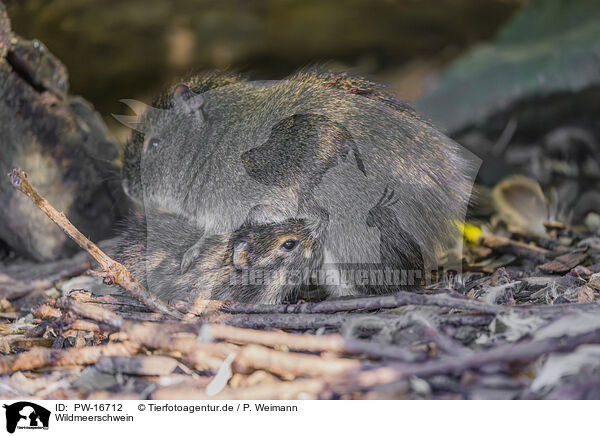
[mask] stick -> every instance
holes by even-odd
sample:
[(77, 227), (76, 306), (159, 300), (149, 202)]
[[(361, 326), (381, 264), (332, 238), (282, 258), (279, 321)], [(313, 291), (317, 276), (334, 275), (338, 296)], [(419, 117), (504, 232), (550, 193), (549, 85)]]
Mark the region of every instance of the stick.
[(236, 389), (226, 388), (218, 394), (214, 396), (209, 396), (204, 388), (191, 387), (179, 385), (172, 387), (159, 388), (151, 394), (151, 399), (156, 400), (207, 400), (212, 399), (227, 400), (263, 400), (272, 399), (287, 400), (303, 398), (304, 399), (317, 399), (326, 391), (328, 387), (326, 382), (319, 378), (310, 378), (306, 379), (301, 379), (288, 382), (270, 383), (265, 383), (255, 386)]
[(82, 248), (88, 252), (98, 263), (104, 271), (105, 282), (117, 284), (130, 293), (150, 309), (158, 311), (177, 319), (183, 319), (183, 314), (171, 308), (154, 296), (148, 293), (144, 288), (130, 273), (123, 265), (113, 260), (78, 231), (66, 217), (63, 213), (59, 213), (47, 200), (43, 198), (29, 182), (27, 174), (14, 168), (9, 175), (14, 188), (22, 192), (56, 224)]
[(482, 236), (481, 244), (497, 252), (502, 253), (512, 254), (521, 258), (525, 258), (540, 262), (545, 261), (546, 257), (552, 253), (548, 250), (521, 242), (512, 240), (508, 238), (489, 234), (491, 235)]
[[(232, 365), (236, 372), (250, 373), (256, 370), (265, 370), (271, 373), (279, 375), (285, 378), (294, 378), (300, 376), (333, 376), (351, 372), (362, 367), (362, 362), (358, 360), (345, 358), (278, 351), (259, 345), (252, 344), (242, 347), (235, 355)], [(202, 364), (205, 358), (205, 352), (193, 352), (186, 357), (195, 367), (198, 363)]]
[(82, 317), (91, 319), (107, 325), (116, 330), (119, 330), (124, 325), (125, 321), (124, 319), (113, 312), (104, 308), (94, 305), (81, 303), (70, 297), (62, 297), (56, 300), (56, 306), (62, 309), (69, 310)]
[(97, 346), (92, 346), (81, 348), (71, 348), (62, 350), (42, 348), (36, 348), (29, 351), (14, 355), (4, 356), (0, 358), (0, 373), (4, 373), (23, 370), (28, 370), (40, 368), (48, 366), (64, 366), (85, 365), (95, 363), (103, 356), (128, 356), (136, 353), (140, 345), (128, 343), (112, 343), (107, 345)]
[(222, 310), (229, 313), (241, 313), (245, 314), (256, 313), (274, 314), (295, 313), (307, 313), (316, 314), (360, 310), (371, 310), (389, 308), (394, 308), (407, 305), (418, 305), (443, 307), (490, 314), (497, 314), (506, 309), (500, 306), (481, 303), (476, 301), (452, 297), (445, 295), (427, 295), (401, 291), (393, 295), (357, 298), (344, 300), (333, 300), (313, 303), (269, 305), (265, 304), (246, 304), (234, 302), (229, 302), (223, 306)]
[(376, 358), (386, 358), (409, 362), (423, 359), (423, 355), (399, 346), (374, 343), (369, 341), (348, 339), (336, 334), (318, 336), (299, 334), (245, 329), (219, 324), (189, 324), (181, 325), (162, 323), (154, 323), (142, 324), (125, 320), (109, 310), (64, 297), (57, 300), (57, 306), (71, 311), (80, 316), (86, 317), (118, 329), (128, 335), (129, 340), (139, 342), (148, 347), (180, 351), (190, 353), (197, 349), (206, 352), (206, 346), (194, 339), (172, 338), (171, 333), (185, 331), (235, 343), (248, 344), (259, 344), (272, 347), (279, 347), (284, 346), (293, 350), (313, 352), (326, 352), (357, 355), (363, 354)]
[(134, 356), (103, 356), (96, 362), (95, 367), (99, 371), (107, 373), (122, 373), (134, 375), (148, 376), (159, 375), (170, 375), (178, 367), (179, 363), (176, 359), (168, 356), (152, 355)]
[(317, 336), (304, 334), (297, 334), (273, 331), (266, 331), (245, 329), (219, 324), (212, 324), (207, 331), (216, 339), (226, 340), (235, 343), (258, 344), (274, 347), (284, 346), (290, 349), (313, 352), (328, 352), (342, 354), (363, 354), (378, 358), (386, 358), (410, 362), (420, 360), (423, 356), (408, 349), (400, 346), (382, 344), (361, 340), (347, 339), (337, 334)]
[(364, 317), (364, 314), (350, 314), (346, 313), (326, 314), (310, 314), (255, 314), (231, 315), (228, 317), (221, 317), (220, 322), (234, 327), (256, 329), (273, 329), (296, 330), (305, 330), (323, 328), (339, 328), (346, 322), (354, 317)]
[[(320, 314), (312, 314), (308, 313), (298, 314), (252, 314), (221, 316), (214, 321), (241, 328), (264, 329), (305, 330), (323, 328), (340, 328), (345, 323), (354, 319), (358, 319), (368, 316), (375, 316), (383, 321), (388, 321), (392, 322), (403, 318), (403, 315), (384, 314), (342, 313)], [(458, 317), (454, 315), (437, 316), (437, 322), (442, 325), (471, 325), (478, 326), (490, 324), (494, 316), (482, 315), (465, 315)]]
[(530, 362), (544, 355), (559, 352), (569, 352), (583, 344), (600, 343), (600, 329), (565, 337), (556, 337), (498, 346), (490, 350), (465, 355), (456, 357), (450, 356), (440, 360), (434, 360), (416, 364), (397, 364), (360, 372), (356, 374), (346, 374), (344, 378), (352, 378), (365, 388), (397, 382), (412, 376), (423, 377), (442, 374), (461, 374), (470, 369), (479, 368), (487, 364), (494, 363)]

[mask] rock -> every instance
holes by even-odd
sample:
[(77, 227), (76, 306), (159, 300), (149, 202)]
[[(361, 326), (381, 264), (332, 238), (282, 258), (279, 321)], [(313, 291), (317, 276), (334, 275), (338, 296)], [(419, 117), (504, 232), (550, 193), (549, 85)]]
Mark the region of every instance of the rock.
[(415, 105), (451, 135), (474, 128), (494, 133), (490, 137), (498, 138), (511, 119), (516, 123), (516, 135), (522, 132), (544, 134), (548, 126), (571, 121), (584, 125), (587, 121), (598, 129), (597, 114), (600, 107), (600, 78), (597, 60), (600, 55), (600, 3), (594, 0), (571, 1), (567, 0), (533, 0), (513, 16), (490, 44), (478, 46), (454, 62), (442, 76), (437, 86), (425, 94)]
[[(441, 75), (439, 80), (415, 104), (416, 108), (484, 161), (476, 182), (492, 187), (509, 175), (521, 174), (536, 180), (548, 197), (552, 217), (571, 225), (583, 225), (595, 232), (600, 228), (600, 154), (598, 146), (600, 139), (600, 76), (597, 71), (600, 54), (600, 3), (593, 0), (574, 2), (566, 0), (531, 0), (513, 16), (490, 43), (477, 46), (452, 63)], [(544, 232), (538, 224), (535, 233)]]
[[(5, 175), (13, 168), (19, 168), (29, 173), (31, 182), (51, 204), (66, 215), (81, 232), (93, 240), (98, 241), (111, 235), (115, 220), (127, 205), (118, 180), (119, 168), (113, 161), (118, 155), (117, 145), (107, 139), (104, 125), (92, 106), (81, 98), (69, 96), (67, 73), (63, 64), (38, 41), (26, 41), (15, 35), (11, 36), (9, 47), (5, 47), (7, 26), (0, 25), (0, 96), (0, 175), (0, 201), (4, 205), (0, 210), (0, 238), (15, 251), (28, 258), (39, 261), (56, 259), (70, 254), (75, 246), (68, 237), (22, 194), (14, 190)], [(0, 21), (7, 22), (4, 8), (0, 4)]]
[(10, 45), (11, 35), (11, 30), (10, 21), (7, 15), (6, 10), (4, 4), (0, 2), (0, 57), (3, 58), (5, 57), (8, 51)]
[(31, 86), (39, 92), (49, 91), (57, 96), (65, 94), (68, 90), (68, 76), (67, 71), (63, 63), (50, 53), (43, 43), (35, 39), (31, 41), (24, 40), (18, 37), (14, 37), (11, 42), (6, 58), (7, 61), (18, 74)]

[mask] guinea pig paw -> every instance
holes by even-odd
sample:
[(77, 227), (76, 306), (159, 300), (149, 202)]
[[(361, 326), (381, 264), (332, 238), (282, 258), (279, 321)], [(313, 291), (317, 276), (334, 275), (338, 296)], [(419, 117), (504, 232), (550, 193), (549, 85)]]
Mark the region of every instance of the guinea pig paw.
[(181, 262), (180, 269), (181, 274), (185, 274), (189, 269), (194, 262), (199, 258), (201, 254), (201, 250), (202, 246), (201, 241), (199, 241), (189, 248), (184, 254)]

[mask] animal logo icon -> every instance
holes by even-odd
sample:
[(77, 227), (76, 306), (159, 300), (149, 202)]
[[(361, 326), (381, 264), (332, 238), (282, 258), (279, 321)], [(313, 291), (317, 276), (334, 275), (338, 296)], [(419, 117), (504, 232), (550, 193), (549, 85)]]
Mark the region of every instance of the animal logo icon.
[(366, 170), (359, 150), (349, 131), (342, 125), (321, 114), (296, 114), (285, 118), (273, 126), (269, 137), (265, 143), (242, 154), (241, 159), (248, 175), (262, 184), (296, 188), (298, 195), (298, 208), (301, 213), (314, 207), (314, 192), (328, 170), (337, 165), (339, 160), (345, 161), (352, 151), (359, 170), (366, 176)]
[(4, 404), (6, 419), (6, 428), (9, 433), (14, 433), (17, 428), (21, 429), (48, 429), (51, 413), (48, 409), (31, 402), (22, 401), (8, 405)]

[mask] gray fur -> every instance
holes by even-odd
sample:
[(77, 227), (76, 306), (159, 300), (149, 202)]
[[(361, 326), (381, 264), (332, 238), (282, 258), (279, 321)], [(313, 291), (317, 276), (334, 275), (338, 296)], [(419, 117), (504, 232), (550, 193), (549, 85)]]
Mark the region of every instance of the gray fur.
[[(143, 224), (147, 227), (144, 251), (161, 251), (175, 239), (178, 249), (171, 254), (173, 271), (160, 269), (166, 278), (185, 277), (195, 270), (195, 282), (207, 277), (208, 250), (221, 253), (230, 269), (236, 254), (233, 244), (243, 231), (253, 242), (263, 267), (277, 269), (274, 253), (278, 246), (260, 246), (266, 238), (252, 239), (252, 232), (279, 231), (292, 221), (305, 229), (296, 228), (312, 248), (312, 259), (299, 258), (285, 268), (298, 269), (309, 265), (312, 270), (324, 269), (338, 273), (349, 266), (368, 270), (385, 268), (426, 271), (437, 266), (437, 254), (457, 239), (456, 221), (463, 220), (477, 163), (475, 158), (414, 113), (410, 107), (391, 96), (382, 86), (354, 76), (326, 72), (310, 71), (297, 74), (284, 81), (247, 81), (235, 76), (214, 74), (196, 77), (187, 83), (193, 95), (178, 87), (172, 98), (167, 94), (142, 116), (126, 149), (124, 186), (131, 197), (147, 211), (165, 210), (190, 227), (174, 225), (165, 230), (162, 214), (146, 214)], [(279, 293), (253, 287), (251, 299), (244, 290), (215, 283), (203, 290), (205, 297), (276, 302), (295, 294), (300, 286), (282, 286)], [(393, 292), (398, 286), (345, 285), (334, 281), (320, 284), (332, 295)], [(127, 258), (134, 263), (147, 262), (142, 255), (139, 259)], [(157, 276), (153, 265), (145, 275)], [(161, 284), (158, 294), (168, 294)], [(130, 243), (139, 246), (135, 236)]]

